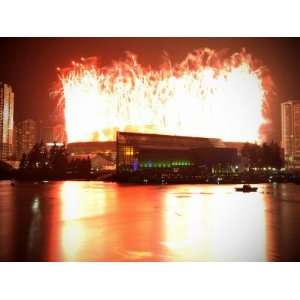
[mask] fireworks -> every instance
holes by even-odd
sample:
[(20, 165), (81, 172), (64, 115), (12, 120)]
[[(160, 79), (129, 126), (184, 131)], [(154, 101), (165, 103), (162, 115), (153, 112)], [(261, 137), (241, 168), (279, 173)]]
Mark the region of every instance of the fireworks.
[(61, 86), (60, 93), (63, 99), (66, 130), (69, 142), (115, 140), (116, 130), (124, 131), (221, 138), (230, 141), (260, 141), (260, 128), (268, 122), (264, 110), (269, 96), (272, 92), (272, 83), (265, 67), (257, 62), (251, 55), (244, 50), (227, 57), (211, 49), (200, 49), (189, 54), (181, 63), (172, 64), (169, 58), (165, 58), (164, 62), (158, 69), (145, 68), (139, 64), (135, 55), (127, 53), (125, 59), (114, 63), (110, 66), (99, 66), (95, 59), (84, 60), (80, 63), (73, 62), (72, 67), (59, 72)]

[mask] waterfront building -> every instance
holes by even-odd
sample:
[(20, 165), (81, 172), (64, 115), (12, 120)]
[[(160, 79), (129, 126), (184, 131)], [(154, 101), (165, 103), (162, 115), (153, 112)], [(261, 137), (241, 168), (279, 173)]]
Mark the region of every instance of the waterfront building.
[(229, 148), (222, 140), (214, 138), (206, 138), (150, 134), (146, 134), (122, 132), (117, 132), (117, 157), (116, 161), (117, 175), (120, 180), (133, 177), (158, 178), (176, 179), (189, 180), (198, 176), (207, 176), (208, 174), (229, 173), (235, 172), (236, 165), (238, 164), (238, 156), (236, 148)]
[(14, 115), (14, 94), (11, 86), (5, 83), (0, 82), (0, 160), (8, 160), (12, 156), (13, 152), (13, 137), (14, 125), (13, 121)]
[(300, 101), (286, 101), (281, 104), (281, 122), (282, 134), (281, 145), (283, 149), (284, 153), (285, 165), (287, 169), (300, 169)]
[(24, 153), (28, 154), (30, 151), (36, 143), (37, 141), (37, 124), (34, 120), (30, 119), (26, 119), (16, 124), (15, 135), (15, 151), (16, 157), (19, 161)]

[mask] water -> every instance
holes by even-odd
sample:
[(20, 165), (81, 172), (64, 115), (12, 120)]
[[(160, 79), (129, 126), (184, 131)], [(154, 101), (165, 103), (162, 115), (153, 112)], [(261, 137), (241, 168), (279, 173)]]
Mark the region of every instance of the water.
[(242, 193), (234, 191), (235, 185), (122, 185), (114, 183), (75, 181), (35, 183), (18, 183), (14, 186), (7, 181), (0, 181), (0, 261), (7, 261), (300, 261), (300, 187), (292, 184), (259, 184), (257, 193)]

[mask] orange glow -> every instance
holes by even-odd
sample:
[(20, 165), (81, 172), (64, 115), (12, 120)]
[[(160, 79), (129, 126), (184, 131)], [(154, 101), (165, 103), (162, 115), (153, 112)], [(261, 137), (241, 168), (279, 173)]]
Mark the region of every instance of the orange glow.
[(263, 196), (260, 192), (253, 194), (245, 193), (241, 194), (233, 192), (221, 198), (222, 193), (222, 188), (220, 187), (219, 193), (214, 193), (211, 198), (211, 203), (210, 207), (211, 213), (210, 217), (212, 225), (211, 230), (212, 234), (211, 239), (212, 239), (213, 257), (218, 261), (267, 261), (266, 250), (266, 243), (265, 218)]
[(65, 221), (74, 220), (82, 218), (89, 218), (101, 215), (106, 212), (106, 193), (95, 193), (93, 187), (94, 183), (91, 183), (88, 189), (83, 189), (83, 186), (86, 186), (86, 183), (82, 182), (69, 182), (67, 181), (63, 183), (61, 191), (62, 207), (62, 220)]
[(216, 187), (204, 186), (194, 188), (176, 187), (170, 192), (166, 193), (165, 204), (165, 239), (162, 243), (169, 251), (169, 256), (174, 257), (178, 260), (183, 260), (187, 257), (192, 260), (197, 261), (246, 261), (250, 260), (263, 261), (267, 260), (266, 253), (266, 240), (264, 209), (263, 197), (261, 193), (253, 194), (238, 194), (233, 191), (233, 186), (224, 191), (224, 186)]
[(98, 66), (95, 60), (82, 59), (80, 64), (73, 62), (71, 67), (59, 72), (61, 87), (60, 93), (64, 104), (64, 115), (68, 142), (115, 140), (116, 130), (137, 132), (212, 137), (233, 141), (260, 141), (259, 127), (269, 122), (263, 114), (267, 100), (272, 91), (272, 82), (264, 66), (260, 64), (248, 53), (244, 50), (225, 58), (215, 51), (210, 49), (200, 49), (189, 54), (181, 63), (173, 65), (169, 59), (158, 69), (145, 68), (139, 64), (135, 55), (128, 52), (125, 61), (119, 61), (108, 67)]
[(106, 203), (106, 194), (95, 188), (98, 186), (93, 183), (88, 184), (84, 182), (69, 182), (67, 181), (62, 184), (61, 193), (61, 220), (64, 221), (61, 231), (61, 246), (62, 256), (64, 261), (73, 261), (82, 257), (86, 250), (87, 241), (90, 237), (87, 233), (87, 224), (78, 221), (86, 218), (91, 223), (101, 215), (107, 214)]

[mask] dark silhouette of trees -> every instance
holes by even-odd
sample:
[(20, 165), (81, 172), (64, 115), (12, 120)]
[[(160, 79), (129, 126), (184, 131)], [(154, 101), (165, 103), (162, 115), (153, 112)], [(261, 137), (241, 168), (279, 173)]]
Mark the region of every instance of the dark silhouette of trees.
[(27, 161), (28, 163), (27, 158), (27, 156), (24, 152), (23, 154), (20, 162), (19, 169), (25, 169), (27, 166)]
[(57, 146), (55, 143), (54, 146), (50, 149), (49, 154), (49, 158), (48, 163), (50, 168), (55, 171), (55, 173), (59, 174), (60, 175), (64, 175), (67, 169), (68, 165), (68, 155), (65, 145), (61, 146)]
[(283, 160), (280, 148), (278, 144), (272, 141), (270, 144), (264, 143), (260, 146), (256, 144), (252, 144), (246, 143), (245, 144), (241, 151), (242, 156), (247, 159), (247, 164), (250, 169), (255, 167), (260, 168), (267, 168), (269, 167), (279, 169), (283, 166)]
[(11, 178), (13, 173), (13, 169), (12, 166), (11, 166), (5, 162), (0, 160), (0, 179), (7, 179)]
[(29, 178), (51, 178), (55, 179), (62, 178), (62, 179), (75, 177), (80, 178), (85, 178), (89, 177), (91, 168), (91, 162), (89, 157), (82, 159), (78, 159), (69, 160), (69, 154), (65, 146), (59, 146), (55, 143), (50, 149), (47, 149), (46, 145), (42, 142), (34, 145), (30, 152), (27, 154), (24, 153), (21, 160), (19, 169), (19, 173), (20, 177)]
[(46, 146), (43, 142), (34, 145), (33, 147), (26, 157), (26, 159), (23, 163), (27, 169), (47, 169), (48, 167), (48, 152)]
[(248, 163), (248, 166), (251, 168), (255, 167), (259, 165), (260, 165), (261, 155), (261, 151), (260, 146), (256, 144), (252, 144), (246, 143), (242, 149), (241, 152), (242, 156), (246, 158)]
[(81, 159), (75, 158), (77, 159), (72, 159), (69, 164), (69, 171), (73, 173), (74, 174), (78, 174), (87, 175), (90, 173), (91, 167), (91, 161), (89, 157), (87, 158)]

